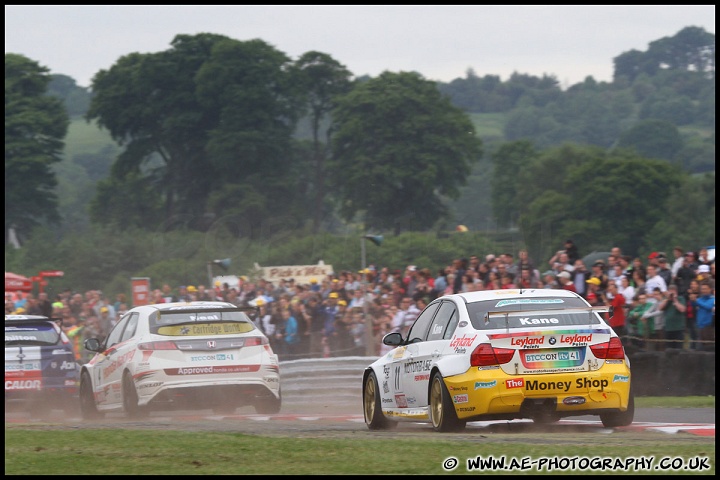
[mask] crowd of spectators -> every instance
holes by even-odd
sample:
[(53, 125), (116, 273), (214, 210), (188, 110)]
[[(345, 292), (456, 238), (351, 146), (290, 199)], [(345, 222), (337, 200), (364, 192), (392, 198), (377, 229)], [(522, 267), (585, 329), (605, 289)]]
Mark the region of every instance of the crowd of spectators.
[[(609, 324), (620, 335), (640, 348), (662, 350), (668, 347), (714, 351), (714, 331), (715, 263), (705, 248), (696, 252), (674, 247), (672, 259), (662, 252), (653, 252), (646, 260), (625, 255), (615, 246), (606, 258), (595, 261), (587, 268), (571, 239), (544, 264), (537, 264), (521, 249), (515, 258), (511, 253), (461, 256), (436, 272), (410, 264), (403, 270), (371, 266), (359, 272), (343, 271), (301, 284), (290, 278), (273, 283), (241, 277), (237, 289), (225, 284), (171, 287), (168, 283), (152, 291), (152, 303), (204, 300), (222, 300), (241, 306), (258, 306), (257, 325), (268, 337), (274, 350), (284, 359), (311, 357), (382, 355), (390, 349), (382, 344), (382, 337), (391, 331), (406, 334), (415, 319), (428, 303), (439, 296), (461, 292), (513, 288), (560, 288), (577, 292), (593, 306), (614, 306)], [(40, 314), (62, 319), (63, 328), (76, 344), (78, 360), (87, 361), (89, 354), (81, 346), (85, 338), (104, 336), (130, 306), (122, 293), (111, 302), (97, 289), (82, 294), (65, 291), (51, 301), (46, 294), (20, 294), (16, 299), (6, 299), (6, 313)]]

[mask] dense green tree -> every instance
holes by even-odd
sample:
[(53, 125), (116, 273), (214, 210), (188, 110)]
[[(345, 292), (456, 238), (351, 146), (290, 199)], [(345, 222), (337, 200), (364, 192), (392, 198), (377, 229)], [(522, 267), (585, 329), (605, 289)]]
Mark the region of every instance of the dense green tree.
[(78, 86), (75, 80), (67, 75), (57, 74), (53, 74), (49, 83), (47, 93), (62, 100), (68, 113), (72, 117), (80, 117), (85, 115), (90, 105), (92, 95), (88, 89)]
[[(260, 40), (240, 42), (218, 34), (176, 35), (169, 50), (152, 54), (132, 54), (122, 57), (108, 70), (101, 70), (93, 79), (94, 98), (87, 119), (96, 119), (125, 149), (118, 157), (112, 171), (114, 177), (136, 183), (139, 175), (148, 179), (154, 189), (163, 196), (165, 219), (194, 217), (196, 225), (206, 224), (207, 214), (221, 218), (228, 203), (217, 197), (227, 183), (239, 186), (253, 184), (277, 185), (284, 182), (266, 182), (266, 177), (288, 178), (292, 135), (300, 106), (296, 84), (288, 71), (291, 63), (286, 55)], [(267, 189), (268, 208), (262, 216), (281, 211), (290, 199)], [(124, 189), (106, 189), (99, 201), (109, 206), (114, 202), (113, 195), (126, 195)], [(211, 193), (214, 197), (212, 212), (206, 211)], [(155, 217), (150, 213), (133, 217)]]
[(682, 148), (683, 142), (677, 127), (667, 121), (657, 120), (646, 120), (638, 123), (621, 135), (618, 142), (618, 147), (623, 148), (634, 148), (640, 155), (652, 158), (669, 160), (674, 158), (675, 154)]
[(69, 122), (68, 116), (60, 100), (45, 94), (50, 80), (48, 69), (21, 55), (9, 53), (5, 55), (5, 226), (6, 242), (9, 228), (14, 227), (19, 236), (27, 236), (33, 227), (45, 221), (54, 222), (59, 221), (57, 196), (55, 189), (58, 180), (51, 166), (60, 161)]
[(464, 184), (473, 164), (482, 155), (482, 145), (469, 118), (438, 92), (436, 84), (415, 73), (397, 73), (385, 72), (378, 77), (358, 85), (348, 94), (338, 100), (338, 106), (333, 113), (333, 156), (329, 164), (329, 180), (338, 199), (342, 217), (351, 221), (359, 212), (368, 228), (391, 229), (397, 232), (410, 229), (426, 229), (442, 216), (447, 214), (446, 198), (455, 199), (459, 196), (458, 187)]
[(313, 224), (313, 232), (318, 233), (325, 211), (326, 195), (325, 184), (325, 165), (329, 154), (328, 149), (329, 145), (330, 130), (326, 127), (322, 133), (321, 127), (335, 106), (335, 98), (348, 92), (352, 86), (350, 81), (351, 73), (346, 67), (328, 55), (320, 52), (312, 51), (304, 54), (295, 62), (296, 76), (304, 94), (308, 114), (311, 126), (312, 140), (312, 175), (311, 179), (314, 193)]
[(517, 202), (517, 189), (523, 187), (516, 182), (519, 172), (527, 165), (533, 162), (540, 153), (530, 141), (524, 140), (502, 144), (491, 156), (493, 164), (490, 185), (493, 210), (493, 214), (498, 224), (503, 227), (508, 227), (516, 223), (521, 209)]
[(573, 238), (582, 251), (605, 250), (610, 246), (618, 245), (630, 255), (637, 255), (648, 233), (664, 215), (671, 189), (679, 184), (684, 174), (677, 168), (663, 161), (645, 159), (628, 150), (616, 150), (610, 153), (597, 148), (569, 146), (544, 152), (518, 176), (516, 183), (523, 187), (517, 191), (522, 208), (520, 223), (524, 238), (534, 258), (548, 258), (563, 238)]

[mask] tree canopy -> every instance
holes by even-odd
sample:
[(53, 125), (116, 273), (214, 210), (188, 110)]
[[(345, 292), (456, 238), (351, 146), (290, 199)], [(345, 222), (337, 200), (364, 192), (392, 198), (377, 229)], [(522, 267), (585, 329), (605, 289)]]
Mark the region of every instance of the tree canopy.
[(459, 195), (458, 187), (464, 185), (472, 165), (482, 156), (482, 144), (466, 114), (452, 105), (437, 89), (436, 84), (415, 73), (398, 73), (384, 72), (378, 77), (359, 84), (349, 93), (338, 100), (338, 105), (333, 114), (333, 152), (329, 180), (338, 202), (341, 216), (349, 221), (359, 214), (367, 228), (388, 229), (398, 232), (405, 230), (426, 228), (447, 213), (446, 199), (456, 199)]
[(31, 229), (45, 221), (54, 222), (59, 221), (57, 196), (54, 189), (58, 182), (51, 165), (60, 161), (69, 122), (64, 106), (59, 99), (45, 94), (50, 81), (49, 70), (24, 56), (16, 54), (5, 54), (5, 222), (6, 242), (8, 228), (15, 228), (19, 236), (28, 235)]

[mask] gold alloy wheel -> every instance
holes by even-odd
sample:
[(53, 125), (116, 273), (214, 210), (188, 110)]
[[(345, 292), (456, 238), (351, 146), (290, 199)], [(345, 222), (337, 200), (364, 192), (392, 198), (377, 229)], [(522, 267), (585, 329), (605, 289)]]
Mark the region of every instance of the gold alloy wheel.
[(368, 375), (368, 378), (366, 382), (364, 396), (364, 408), (365, 420), (367, 424), (373, 419), (375, 412), (375, 383), (372, 375)]
[(430, 413), (433, 426), (437, 428), (442, 423), (443, 413), (442, 390), (442, 386), (440, 377), (436, 376), (433, 381), (430, 394)]

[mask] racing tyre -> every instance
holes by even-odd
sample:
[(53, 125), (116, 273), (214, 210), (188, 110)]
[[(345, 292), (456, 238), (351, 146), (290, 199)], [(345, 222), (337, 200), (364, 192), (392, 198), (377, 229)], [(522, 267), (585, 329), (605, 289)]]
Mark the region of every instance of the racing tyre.
[(141, 417), (146, 415), (147, 409), (138, 405), (138, 396), (135, 384), (130, 373), (125, 371), (122, 381), (122, 398), (124, 410), (128, 417), (133, 418)]
[(278, 391), (278, 396), (277, 398), (273, 396), (264, 397), (258, 401), (255, 405), (256, 413), (261, 414), (276, 414), (280, 412), (282, 403), (282, 396), (281, 391)]
[(429, 410), (431, 422), (434, 430), (440, 432), (452, 432), (461, 431), (466, 427), (466, 422), (458, 419), (455, 409), (441, 374), (437, 371), (432, 378), (430, 388), (430, 395)]
[(629, 425), (633, 422), (634, 416), (634, 394), (631, 387), (629, 396), (628, 407), (625, 412), (619, 412), (605, 413), (600, 415), (600, 418), (603, 424), (606, 428), (620, 427)]
[(81, 377), (79, 391), (80, 412), (83, 419), (88, 420), (103, 418), (103, 413), (99, 412), (95, 403), (90, 375), (86, 372), (84, 372)]
[(374, 372), (370, 372), (365, 382), (363, 389), (363, 409), (365, 422), (370, 430), (385, 430), (393, 428), (397, 426), (397, 422), (389, 420), (382, 413), (380, 396), (378, 383)]

